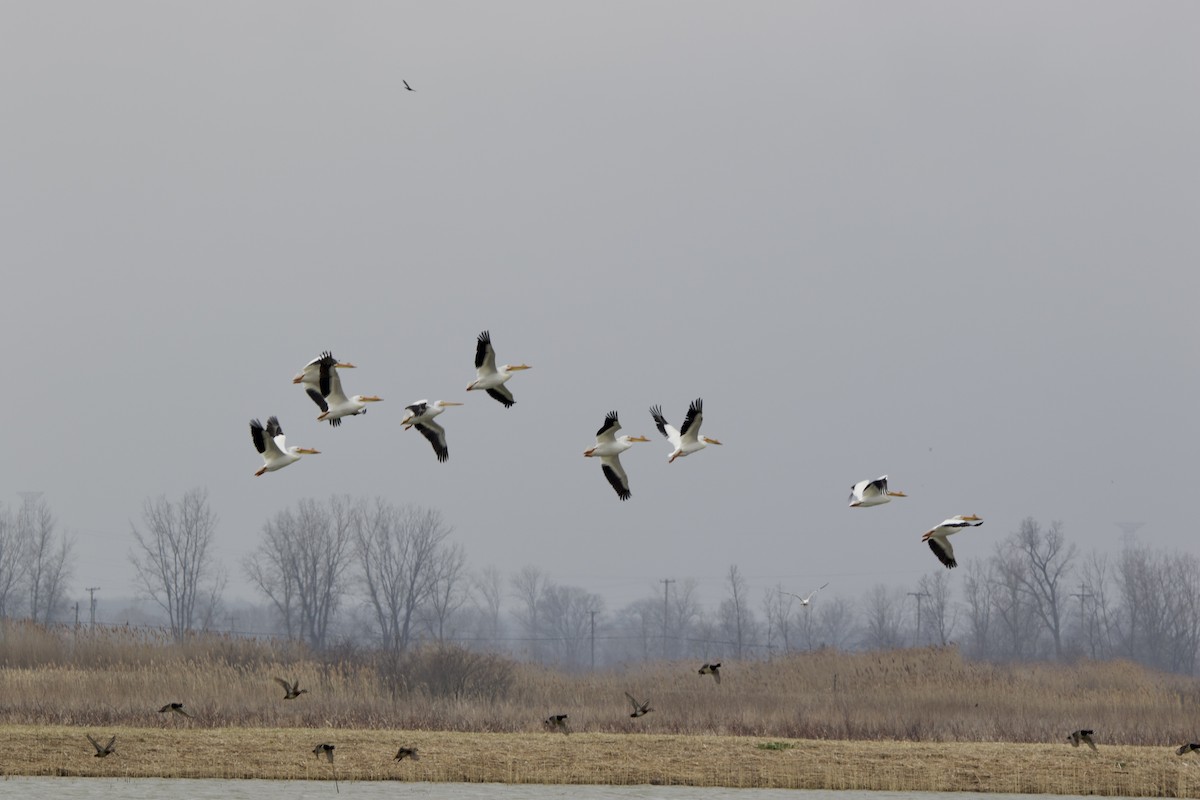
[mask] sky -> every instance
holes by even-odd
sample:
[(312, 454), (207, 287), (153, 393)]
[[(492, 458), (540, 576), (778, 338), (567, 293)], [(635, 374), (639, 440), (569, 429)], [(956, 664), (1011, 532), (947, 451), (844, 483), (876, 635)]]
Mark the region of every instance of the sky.
[[(1026, 517), (1059, 522), (1081, 549), (1119, 549), (1122, 521), (1140, 521), (1139, 542), (1197, 553), (1184, 477), (1194, 462), (1200, 380), (1195, 357), (1200, 211), (1200, 5), (1180, 2), (874, 2), (166, 3), (120, 2), (4, 3), (0, 36), (0, 209), (10, 390), (0, 456), (0, 502), (16, 507), (20, 491), (38, 490), (76, 541), (75, 583), (119, 594), (132, 584), (131, 533), (146, 499), (204, 487), (219, 518), (217, 555), (230, 574), (229, 597), (255, 597), (240, 567), (269, 517), (305, 498), (345, 494), (439, 508), (474, 568), (540, 566), (556, 581), (603, 594), (610, 610), (657, 591), (659, 578), (698, 578), (704, 600), (716, 604), (731, 563), (753, 587), (805, 592), (823, 583), (849, 599), (877, 584), (908, 585), (940, 567), (919, 536), (948, 515), (978, 513), (986, 524), (954, 538), (959, 564), (983, 558)], [(367, 413), (331, 430), (291, 376), (324, 348), (359, 366), (343, 376), (348, 392), (383, 396)], [(609, 410), (618, 410), (626, 433), (652, 437), (623, 456), (634, 497), (622, 504), (584, 451)], [(725, 443), (673, 463), (646, 409), (657, 403), (677, 426), (693, 398), (704, 398), (703, 432)], [(278, 415), (290, 442), (322, 452), (260, 479), (247, 421)], [(490, 329), (499, 361), (533, 365), (512, 379), (513, 409), (472, 391), (475, 336)], [(405, 404), (424, 398), (466, 402), (444, 413), (451, 458), (441, 465), (418, 433), (400, 429)], [(884, 474), (909, 497), (873, 509), (847, 509), (850, 484)]]

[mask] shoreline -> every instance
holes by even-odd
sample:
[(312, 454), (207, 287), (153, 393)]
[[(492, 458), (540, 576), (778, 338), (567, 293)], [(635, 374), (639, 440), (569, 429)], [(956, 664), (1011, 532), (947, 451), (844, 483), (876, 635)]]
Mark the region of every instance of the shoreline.
[[(321, 741), (334, 744), (338, 781), (370, 781), (627, 785), (641, 784), (832, 790), (942, 791), (1200, 797), (1200, 757), (1177, 757), (1171, 747), (1099, 746), (1098, 752), (1061, 744), (806, 740), (735, 736), (587, 733), (474, 733), (333, 728), (207, 728), (179, 726), (99, 729), (67, 726), (3, 725), (0, 731), (7, 745), (0, 761), (3, 776), (214, 778), (329, 780), (335, 777), (327, 760), (314, 758), (310, 750)], [(85, 736), (89, 733), (103, 743), (115, 733), (117, 755), (99, 759)], [(392, 761), (399, 746), (420, 748), (421, 761)]]

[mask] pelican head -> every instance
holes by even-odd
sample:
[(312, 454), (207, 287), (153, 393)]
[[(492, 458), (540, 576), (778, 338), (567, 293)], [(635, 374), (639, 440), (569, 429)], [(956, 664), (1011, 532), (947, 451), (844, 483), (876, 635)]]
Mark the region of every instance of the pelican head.
[(705, 436), (701, 436), (698, 438), (707, 444), (712, 445), (722, 445), (721, 441)]

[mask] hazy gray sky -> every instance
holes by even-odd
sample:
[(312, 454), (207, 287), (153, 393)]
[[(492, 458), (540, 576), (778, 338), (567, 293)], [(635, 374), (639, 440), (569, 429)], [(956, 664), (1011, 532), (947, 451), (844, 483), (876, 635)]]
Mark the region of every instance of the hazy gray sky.
[[(131, 581), (129, 529), (146, 497), (208, 487), (233, 595), (250, 596), (239, 566), (269, 516), (304, 497), (377, 496), (442, 509), (474, 567), (536, 564), (621, 606), (666, 577), (697, 577), (713, 602), (723, 573), (735, 561), (752, 584), (806, 590), (826, 580), (847, 596), (878, 582), (909, 583), (939, 567), (919, 533), (953, 513), (979, 513), (987, 524), (954, 539), (960, 564), (984, 556), (1026, 516), (1059, 521), (1081, 546), (1118, 547), (1117, 520), (1144, 520), (1143, 541), (1195, 551), (1189, 485), (1197, 440), (1196, 298), (1200, 260), (1200, 6), (1190, 3), (560, 3), (4, 3), (0, 12), (0, 195), (6, 304), (1, 320), (10, 385), (0, 467), (0, 501), (16, 505), (19, 490), (39, 489), (78, 542), (77, 583), (118, 590)], [(360, 366), (345, 376), (347, 390), (386, 399), (334, 431), (290, 377), (325, 347)], [(654, 437), (624, 456), (634, 498), (621, 504), (585, 450), (608, 410), (618, 409), (626, 432)], [(705, 398), (704, 432), (726, 443), (672, 464), (646, 409), (658, 402), (676, 425), (695, 396)], [(463, 389), (473, 378), (474, 337), (490, 328), (500, 360), (534, 365), (511, 381), (514, 409)], [(290, 441), (323, 452), (261, 479), (246, 423), (278, 414)], [(401, 432), (403, 405), (422, 398), (466, 401), (444, 415), (452, 458), (442, 465), (415, 431)], [(878, 509), (847, 510), (849, 485), (884, 473), (911, 497)]]

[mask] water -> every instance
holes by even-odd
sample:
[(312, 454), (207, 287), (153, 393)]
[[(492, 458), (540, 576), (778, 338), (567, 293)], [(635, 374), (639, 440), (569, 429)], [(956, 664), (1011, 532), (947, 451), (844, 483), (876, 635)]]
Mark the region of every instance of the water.
[[(137, 778), (133, 779), (85, 778), (12, 777), (0, 781), (0, 796), (37, 800), (73, 800), (77, 798), (125, 798), (129, 800), (157, 800), (173, 796), (190, 800), (296, 800), (342, 798), (365, 800), (395, 800), (399, 797), (444, 800), (627, 800), (813, 800), (832, 797), (836, 800), (943, 800), (963, 796), (959, 793), (837, 791), (707, 788), (672, 786), (602, 786), (503, 784), (403, 783), (388, 781), (340, 782), (338, 794), (332, 781), (287, 781)], [(1079, 796), (969, 793), (970, 800), (1062, 800)]]

